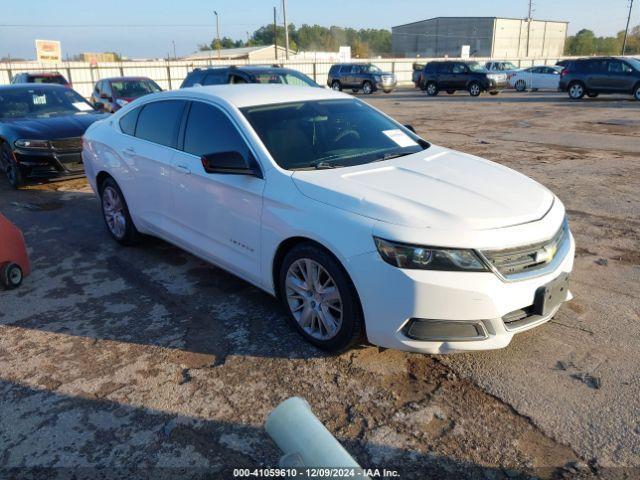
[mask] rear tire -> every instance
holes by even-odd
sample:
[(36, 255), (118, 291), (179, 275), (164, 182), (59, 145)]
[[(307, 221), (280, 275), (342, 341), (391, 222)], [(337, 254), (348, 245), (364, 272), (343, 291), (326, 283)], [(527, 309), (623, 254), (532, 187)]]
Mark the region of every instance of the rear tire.
[(438, 88), (436, 83), (434, 82), (428, 82), (425, 87), (425, 90), (428, 96), (437, 96), (438, 92)]
[(640, 83), (635, 87), (633, 95), (634, 96), (635, 100), (640, 101)]
[(3, 156), (3, 163), (7, 177), (12, 188), (18, 189), (24, 185), (24, 174), (14, 157), (12, 150), (7, 143), (3, 143), (0, 154)]
[(332, 90), (338, 91), (342, 91), (342, 87), (339, 81), (335, 80), (331, 83), (331, 86)]
[(594, 92), (587, 92), (587, 96), (590, 98), (595, 98), (599, 96), (599, 94)]
[(568, 88), (568, 92), (570, 99), (575, 100), (579, 100), (583, 98), (585, 94), (585, 90), (584, 85), (580, 82), (575, 82), (570, 84)]
[[(324, 350), (336, 353), (343, 351), (361, 342), (363, 337), (363, 320), (362, 311), (358, 295), (347, 273), (337, 259), (327, 251), (312, 243), (303, 243), (294, 247), (283, 259), (278, 276), (279, 296), (291, 324), (308, 342)], [(325, 323), (319, 318), (320, 313), (335, 327), (335, 331), (323, 330)], [(317, 282), (311, 282), (312, 272), (317, 272)], [(308, 277), (300, 270), (305, 267)], [(336, 318), (339, 305), (340, 319)], [(310, 278), (309, 282), (305, 282), (302, 278)], [(324, 293), (332, 290), (331, 294)], [(328, 318), (326, 312), (331, 314)], [(321, 266), (322, 272), (317, 266)]]
[(23, 272), (20, 266), (15, 263), (11, 262), (7, 262), (0, 266), (0, 282), (5, 289), (13, 289), (18, 287), (22, 283), (23, 277)]
[(493, 91), (489, 92), (491, 94), (489, 95), (495, 96), (499, 94), (501, 92), (497, 91)]
[(474, 81), (469, 84), (468, 89), (469, 93), (472, 97), (476, 97), (480, 95), (481, 91), (481, 88), (479, 83)]
[(452, 89), (448, 89), (447, 91), (446, 89), (446, 93), (450, 95), (454, 94), (455, 92), (456, 91)]
[(120, 244), (129, 246), (139, 243), (141, 237), (132, 220), (123, 194), (119, 187), (113, 178), (108, 177), (101, 183), (100, 188), (101, 207), (104, 221), (111, 236)]

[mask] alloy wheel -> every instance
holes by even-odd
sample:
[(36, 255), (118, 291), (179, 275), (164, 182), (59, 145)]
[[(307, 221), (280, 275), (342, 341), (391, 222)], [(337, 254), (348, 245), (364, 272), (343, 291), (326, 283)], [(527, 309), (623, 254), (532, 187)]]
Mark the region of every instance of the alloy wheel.
[(428, 95), (435, 95), (437, 88), (436, 90), (436, 85), (432, 83), (429, 83), (427, 86), (427, 91)]
[(369, 82), (365, 82), (363, 85), (363, 93), (368, 94), (369, 94), (372, 92), (372, 88), (370, 83)]
[(480, 87), (478, 84), (474, 83), (469, 88), (470, 94), (473, 96), (478, 96), (480, 93)]
[(518, 80), (515, 85), (516, 89), (518, 92), (522, 92), (526, 89), (526, 85), (524, 81), (525, 80)]
[(10, 269), (8, 273), (8, 279), (11, 285), (19, 285), (22, 281), (22, 275), (23, 277), (22, 271), (19, 267), (15, 266), (15, 267)]
[(126, 220), (124, 210), (123, 202), (118, 192), (112, 186), (106, 186), (103, 192), (102, 199), (104, 216), (108, 227), (111, 232), (116, 238), (121, 239), (124, 237), (126, 230)]
[(308, 258), (301, 258), (292, 263), (286, 274), (286, 297), (289, 308), (293, 316), (302, 329), (313, 338), (319, 340), (328, 340), (337, 335), (342, 324), (343, 312), (343, 302), (337, 284), (329, 273), (320, 263)]
[(581, 98), (584, 94), (584, 90), (581, 84), (575, 84), (570, 87), (569, 92), (570, 96), (573, 98), (577, 99)]

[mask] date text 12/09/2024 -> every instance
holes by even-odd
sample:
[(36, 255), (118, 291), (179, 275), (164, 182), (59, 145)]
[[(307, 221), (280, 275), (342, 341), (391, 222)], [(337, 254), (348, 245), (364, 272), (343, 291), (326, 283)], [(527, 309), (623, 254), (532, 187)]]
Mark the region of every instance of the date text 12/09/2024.
[(233, 478), (333, 478), (360, 478), (364, 479), (369, 478), (400, 478), (399, 472), (395, 470), (382, 469), (374, 468), (370, 469), (348, 468), (268, 468), (264, 469), (233, 469)]

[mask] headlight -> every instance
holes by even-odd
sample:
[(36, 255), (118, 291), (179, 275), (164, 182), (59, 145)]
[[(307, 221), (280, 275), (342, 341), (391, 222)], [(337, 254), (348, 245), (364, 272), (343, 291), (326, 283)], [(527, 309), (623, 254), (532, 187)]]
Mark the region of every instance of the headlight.
[(397, 243), (374, 237), (375, 244), (383, 260), (390, 264), (399, 268), (450, 271), (488, 271), (484, 264), (472, 250), (458, 249), (445, 249)]
[(382, 78), (382, 77), (378, 75), (374, 75), (374, 81), (378, 83), (381, 82)]
[(19, 148), (32, 149), (50, 149), (50, 144), (48, 140), (35, 140), (23, 139), (19, 139), (14, 142), (15, 146)]
[(115, 101), (118, 106), (123, 107), (129, 103), (127, 100), (120, 99), (116, 99)]

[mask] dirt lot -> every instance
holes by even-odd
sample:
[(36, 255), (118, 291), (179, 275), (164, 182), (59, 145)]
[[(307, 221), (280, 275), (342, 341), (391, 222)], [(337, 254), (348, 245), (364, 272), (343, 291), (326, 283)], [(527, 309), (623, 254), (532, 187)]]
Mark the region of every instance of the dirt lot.
[(573, 104), (560, 95), (503, 93), (500, 97), (441, 96), (430, 99), (411, 89), (366, 98), (404, 123), (411, 123), (423, 137), (442, 145), (477, 154), (519, 170), (550, 187), (565, 203), (578, 248), (572, 288), (575, 298), (548, 324), (518, 336), (506, 350), (441, 357), (362, 348), (333, 358), (305, 344), (287, 325), (276, 301), (250, 285), (159, 240), (150, 239), (137, 248), (120, 248), (109, 239), (98, 212), (98, 205), (83, 179), (40, 186), (14, 193), (0, 181), (0, 210), (25, 231), (35, 272), (18, 291), (0, 292), (0, 467), (4, 477), (69, 478), (73, 468), (77, 478), (231, 478), (230, 467), (275, 466), (280, 454), (261, 428), (268, 412), (284, 399), (295, 394), (307, 399), (318, 416), (365, 467), (397, 469), (404, 478), (564, 478), (590, 476), (635, 478), (640, 469), (640, 321), (640, 103), (606, 96)]

